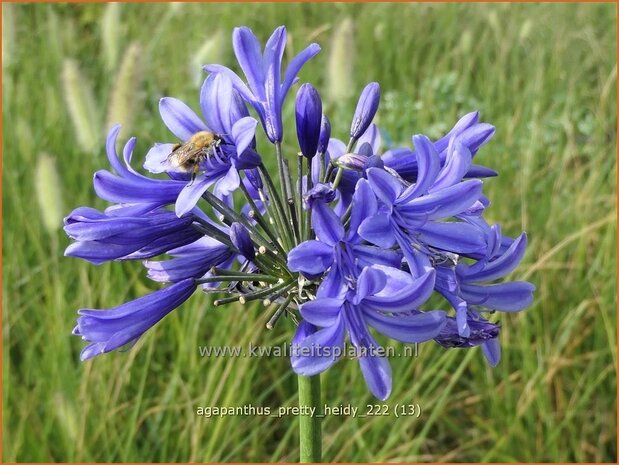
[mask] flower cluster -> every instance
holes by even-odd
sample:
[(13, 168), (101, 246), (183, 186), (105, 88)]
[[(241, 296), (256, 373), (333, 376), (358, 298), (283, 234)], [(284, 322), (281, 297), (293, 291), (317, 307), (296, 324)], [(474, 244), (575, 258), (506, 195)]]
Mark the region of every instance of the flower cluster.
[[(411, 147), (382, 147), (381, 132), (373, 122), (380, 103), (380, 85), (371, 82), (361, 92), (345, 143), (331, 136), (331, 123), (325, 114), (319, 93), (310, 83), (299, 86), (294, 107), (299, 153), (284, 154), (282, 108), (303, 66), (321, 49), (314, 43), (293, 58), (282, 73), (286, 28), (276, 28), (263, 50), (250, 28), (235, 28), (232, 45), (244, 78), (222, 65), (208, 65), (199, 100), (202, 118), (176, 98), (161, 99), (160, 116), (174, 137), (170, 143), (155, 143), (146, 155), (143, 166), (151, 175), (141, 174), (131, 166), (135, 137), (125, 143), (121, 157), (117, 151), (118, 125), (108, 134), (106, 152), (113, 172), (102, 169), (93, 175), (96, 195), (113, 204), (103, 211), (85, 207), (76, 208), (65, 220), (65, 232), (74, 240), (65, 253), (98, 264), (114, 260), (142, 260), (149, 278), (168, 286), (112, 309), (81, 309), (74, 332), (89, 343), (80, 354), (83, 360), (129, 345), (198, 290), (219, 295), (213, 305), (258, 300), (275, 309), (267, 327), (271, 328), (281, 315), (290, 315), (298, 325), (293, 344), (292, 369), (300, 375), (315, 376), (335, 363), (347, 339), (358, 352), (357, 358), (369, 389), (379, 400), (388, 398), (393, 380), (388, 360), (381, 355), (376, 333), (408, 344), (433, 340), (446, 348), (480, 347), (491, 366), (500, 362), (499, 324), (488, 320), (489, 313), (521, 311), (532, 302), (534, 285), (521, 281), (496, 282), (514, 270), (524, 256), (527, 238), (524, 233), (515, 239), (503, 235), (500, 226), (486, 223), (484, 213), (491, 203), (483, 192), (483, 179), (497, 173), (473, 162), (478, 151), (494, 134), (494, 126), (480, 122), (478, 113), (467, 114), (442, 138), (434, 142), (424, 135), (413, 135)], [(272, 157), (257, 153), (258, 124), (275, 150)], [(443, 297), (432, 301), (442, 309), (428, 308), (427, 300), (435, 293)]]

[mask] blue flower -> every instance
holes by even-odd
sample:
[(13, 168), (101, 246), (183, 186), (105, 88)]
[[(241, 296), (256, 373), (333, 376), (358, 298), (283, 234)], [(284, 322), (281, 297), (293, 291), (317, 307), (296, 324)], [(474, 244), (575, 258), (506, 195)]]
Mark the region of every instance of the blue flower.
[(193, 279), (187, 279), (160, 290), (108, 310), (92, 309), (82, 309), (78, 312), (80, 316), (72, 333), (91, 343), (81, 351), (81, 359), (86, 360), (101, 354), (115, 350), (127, 344), (136, 342), (144, 333), (173, 310), (182, 304), (193, 294), (197, 285)]
[(174, 213), (161, 209), (142, 211), (134, 205), (110, 208), (103, 213), (91, 208), (81, 207), (73, 211), (65, 220), (64, 229), (67, 235), (76, 241), (67, 247), (64, 255), (81, 258), (95, 264), (101, 264), (111, 260), (131, 260), (148, 258), (197, 240), (202, 234), (190, 226), (194, 221), (193, 215), (189, 215), (179, 218)]
[[(469, 151), (473, 158), (478, 150), (492, 138), (495, 132), (495, 127), (486, 123), (479, 123), (479, 112), (472, 112), (462, 117), (444, 137), (433, 143), (434, 150), (438, 155), (441, 166), (446, 163), (449, 144), (452, 139), (457, 138)], [(383, 160), (386, 166), (394, 170), (407, 181), (414, 182), (418, 176), (417, 152), (405, 147), (387, 150), (383, 155)], [(466, 174), (467, 178), (477, 177), (481, 178), (486, 177), (497, 176), (496, 172), (486, 167), (472, 164)]]
[[(203, 131), (212, 132), (222, 141), (209, 150), (209, 154), (199, 167), (200, 173), (195, 180), (185, 183), (175, 202), (177, 215), (181, 216), (192, 209), (206, 190), (214, 184), (214, 194), (223, 199), (239, 187), (240, 179), (238, 170), (254, 168), (260, 164), (260, 158), (255, 151), (255, 129), (258, 121), (248, 116), (247, 110), (237, 92), (233, 89), (231, 81), (225, 76), (212, 75), (205, 80), (200, 96), (200, 105), (205, 117), (206, 123), (195, 114), (189, 107), (179, 100), (168, 97), (161, 99), (159, 107), (162, 119), (171, 132), (182, 142), (187, 142), (196, 134)], [(173, 172), (178, 168), (169, 162), (175, 144), (164, 143), (155, 145), (149, 150), (144, 167), (152, 173)], [(186, 182), (189, 176), (185, 175)]]
[(222, 268), (229, 268), (236, 255), (229, 247), (210, 237), (202, 237), (187, 245), (169, 250), (167, 254), (175, 258), (156, 261), (148, 260), (143, 263), (148, 271), (147, 275), (151, 280), (159, 282), (177, 282), (192, 278), (201, 278), (207, 276), (213, 266), (218, 266)]
[[(345, 170), (343, 174), (342, 179), (337, 188), (337, 196), (338, 202), (334, 210), (337, 214), (341, 214), (347, 209), (350, 204), (357, 182), (360, 178), (361, 174), (352, 170)], [(370, 124), (366, 130), (357, 140), (352, 149), (352, 152), (357, 154), (362, 151), (362, 147), (371, 147), (371, 154), (378, 154), (381, 143), (381, 137), (378, 128), (375, 124)], [(325, 154), (324, 161), (323, 170), (327, 168), (331, 162), (337, 165), (338, 158), (346, 154), (346, 144), (340, 140), (335, 138), (331, 138), (328, 143), (327, 150)], [(312, 161), (312, 178), (315, 184), (319, 183), (321, 168), (320, 164), (321, 162), (320, 157), (315, 157)], [(324, 128), (325, 132), (330, 131), (330, 125)]]
[(210, 73), (223, 73), (231, 79), (234, 87), (247, 102), (251, 104), (258, 114), (266, 134), (272, 143), (281, 142), (283, 136), (282, 121), (282, 106), (289, 90), (303, 65), (320, 51), (320, 47), (313, 43), (293, 58), (285, 72), (283, 82), (281, 76), (282, 60), (286, 43), (286, 30), (285, 26), (280, 26), (273, 33), (267, 42), (263, 54), (259, 41), (250, 29), (246, 27), (235, 28), (233, 34), (233, 47), (237, 60), (247, 79), (247, 85), (229, 68), (215, 64), (207, 65), (203, 68)]
[(391, 248), (396, 242), (401, 249), (413, 274), (419, 276), (431, 268), (427, 250), (428, 246), (456, 253), (485, 253), (487, 245), (484, 235), (472, 225), (459, 221), (441, 221), (467, 211), (481, 196), (482, 184), (480, 180), (466, 180), (462, 182), (455, 182), (459, 175), (454, 168), (455, 177), (441, 176), (448, 168), (441, 170), (437, 154), (429, 140), (423, 136), (414, 136), (414, 143), (418, 147), (419, 177), (416, 183), (407, 187), (396, 177), (384, 170), (372, 167), (368, 171), (368, 181), (381, 205), (367, 210), (368, 216), (360, 226), (359, 233), (364, 239), (381, 247)]
[(479, 311), (491, 311), (514, 312), (522, 310), (532, 303), (535, 288), (531, 283), (518, 281), (498, 283), (492, 282), (504, 277), (516, 268), (524, 256), (527, 240), (524, 233), (515, 240), (509, 241), (510, 245), (501, 252), (501, 244), (508, 242), (499, 237), (498, 244), (495, 248), (498, 252), (478, 260), (473, 264), (459, 263), (457, 258), (451, 263), (436, 263), (437, 278), (436, 289), (455, 308), (459, 334), (465, 337), (469, 337), (469, 324), (472, 310)]
[(306, 322), (319, 328), (314, 332), (308, 331), (308, 326), (300, 327), (294, 340), (292, 363), (295, 372), (308, 376), (317, 374), (332, 366), (343, 353), (345, 339), (347, 334), (355, 349), (365, 381), (373, 395), (382, 400), (390, 396), (392, 382), (391, 369), (386, 357), (381, 356), (381, 347), (369, 331), (369, 326), (391, 338), (407, 343), (423, 342), (438, 336), (445, 322), (445, 314), (441, 311), (418, 312), (414, 314), (408, 314), (427, 299), (431, 292), (431, 280), (425, 279), (414, 280), (411, 275), (395, 268), (373, 265), (363, 269), (345, 295), (336, 297), (320, 297), (301, 306), (300, 312)]
[(501, 254), (490, 260), (481, 259), (474, 264), (461, 263), (456, 266), (455, 271), (458, 281), (460, 297), (466, 301), (469, 306), (476, 306), (506, 312), (517, 312), (527, 307), (532, 303), (535, 286), (529, 282), (517, 281), (489, 284), (485, 284), (505, 276), (515, 269), (522, 259), (526, 248), (527, 238), (524, 232)]
[(470, 330), (468, 336), (461, 336), (456, 319), (452, 317), (447, 317), (445, 326), (441, 330), (438, 336), (434, 338), (437, 343), (447, 348), (469, 348), (481, 345), (483, 354), (490, 365), (494, 367), (499, 363), (501, 355), (500, 345), (498, 339), (500, 331), (500, 325), (490, 322), (478, 315), (469, 317), (468, 325)]
[(131, 159), (136, 142), (136, 138), (131, 138), (125, 145), (123, 151), (124, 164), (120, 160), (115, 148), (118, 135), (121, 129), (120, 125), (116, 125), (109, 132), (106, 143), (106, 152), (110, 165), (118, 174), (116, 175), (106, 170), (97, 171), (94, 176), (93, 185), (98, 196), (106, 201), (122, 204), (143, 204), (145, 209), (151, 209), (175, 203), (176, 199), (187, 183), (183, 181), (154, 179), (141, 175), (131, 167)]
[(374, 264), (380, 264), (393, 267), (399, 267), (401, 259), (400, 254), (393, 250), (379, 248), (364, 243), (363, 239), (357, 234), (357, 228), (364, 217), (362, 208), (369, 203), (375, 202), (373, 194), (366, 184), (359, 183), (353, 198), (353, 207), (348, 231), (345, 231), (340, 219), (336, 214), (325, 202), (326, 198), (314, 200), (311, 205), (312, 225), (318, 240), (310, 240), (303, 242), (288, 253), (288, 268), (292, 271), (300, 272), (310, 279), (326, 274), (318, 290), (317, 295), (331, 297), (344, 295), (347, 291), (349, 282), (353, 281), (363, 267)]

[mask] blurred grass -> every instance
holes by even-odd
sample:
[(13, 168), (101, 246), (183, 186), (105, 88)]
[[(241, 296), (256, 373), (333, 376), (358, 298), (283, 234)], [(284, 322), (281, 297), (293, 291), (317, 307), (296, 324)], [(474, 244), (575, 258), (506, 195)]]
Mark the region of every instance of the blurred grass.
[[(197, 108), (196, 63), (222, 60), (232, 65), (229, 38), (233, 25), (248, 24), (263, 40), (274, 26), (286, 23), (290, 32), (289, 51), (297, 52), (310, 41), (319, 41), (324, 50), (301, 74), (329, 96), (330, 40), (349, 17), (354, 29), (342, 57), (354, 57), (350, 79), (355, 91), (329, 103), (334, 135), (344, 138), (356, 95), (368, 80), (380, 81), (384, 94), (379, 120), (394, 143), (408, 143), (412, 132), (438, 137), (461, 115), (475, 109), (498, 129), (494, 140), (479, 153), (479, 161), (500, 171), (500, 178), (486, 181), (486, 190), (493, 203), (487, 214), (513, 236), (526, 229), (531, 243), (526, 258), (514, 277), (530, 279), (538, 288), (535, 305), (520, 314), (503, 316), (503, 360), (495, 370), (487, 368), (479, 351), (447, 351), (432, 345), (421, 346), (418, 359), (393, 358), (394, 391), (387, 404), (420, 403), (422, 417), (325, 418), (324, 459), (330, 461), (469, 461), (527, 462), (616, 461), (616, 10), (613, 4), (231, 4), (3, 5), (3, 20), (3, 461), (296, 461), (298, 456), (297, 422), (294, 418), (244, 417), (201, 418), (194, 413), (200, 406), (295, 406), (297, 385), (286, 358), (200, 358), (198, 345), (281, 344), (291, 339), (293, 325), (287, 321), (272, 332), (263, 331), (266, 316), (258, 307), (211, 308), (207, 298), (197, 295), (127, 352), (112, 354), (82, 365), (77, 359), (82, 342), (70, 334), (78, 307), (110, 307), (154, 289), (137, 263), (117, 263), (96, 267), (61, 256), (68, 241), (61, 231), (46, 231), (35, 197), (37, 163), (44, 152), (57, 161), (65, 206), (105, 205), (93, 195), (90, 180), (94, 170), (106, 167), (103, 144), (107, 116), (122, 113), (132, 125), (123, 134), (139, 136), (136, 156), (143, 155), (152, 141), (170, 139), (156, 112), (159, 97), (172, 94)], [(346, 359), (323, 376), (324, 402), (361, 407), (373, 403), (356, 362)], [(79, 144), (69, 113), (61, 78), (65, 61), (74, 59), (82, 76), (80, 92), (91, 92), (96, 104), (81, 123), (93, 128), (94, 154)], [(113, 90), (121, 67), (134, 79), (124, 90)], [(139, 53), (139, 64), (123, 63), (125, 53)], [(116, 101), (116, 114), (107, 104)]]

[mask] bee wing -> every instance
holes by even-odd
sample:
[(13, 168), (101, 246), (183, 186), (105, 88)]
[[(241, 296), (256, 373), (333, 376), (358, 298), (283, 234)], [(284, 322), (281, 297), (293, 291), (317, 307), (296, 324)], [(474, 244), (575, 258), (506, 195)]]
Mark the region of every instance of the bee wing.
[(193, 170), (195, 170), (197, 164), (199, 164), (203, 155), (203, 148), (200, 147), (193, 144), (185, 144), (177, 150), (170, 154), (169, 161), (169, 165), (174, 169), (186, 172)]

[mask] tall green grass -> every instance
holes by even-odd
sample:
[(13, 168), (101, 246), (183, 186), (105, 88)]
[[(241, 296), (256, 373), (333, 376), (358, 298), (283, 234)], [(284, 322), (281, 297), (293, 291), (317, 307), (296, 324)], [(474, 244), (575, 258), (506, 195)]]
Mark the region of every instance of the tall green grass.
[[(136, 263), (115, 263), (96, 267), (62, 256), (68, 241), (60, 230), (46, 229), (36, 195), (37, 167), (44, 153), (56, 162), (66, 209), (82, 205), (104, 206), (91, 188), (92, 171), (107, 167), (102, 144), (109, 115), (125, 114), (128, 124), (123, 136), (138, 135), (136, 166), (151, 143), (170, 139), (156, 112), (158, 98), (173, 94), (198, 109), (195, 62), (198, 51), (232, 63), (229, 39), (233, 25), (249, 24), (263, 40), (274, 26), (286, 23), (290, 32), (289, 50), (296, 52), (312, 40), (321, 43), (324, 51), (302, 71), (302, 79), (314, 82), (325, 95), (340, 95), (328, 105), (335, 136), (345, 137), (356, 95), (369, 80), (381, 81), (383, 98), (379, 119), (393, 143), (408, 143), (413, 132), (441, 136), (460, 115), (475, 109), (498, 129), (493, 141), (478, 154), (480, 162), (498, 169), (500, 177), (484, 183), (493, 204), (487, 214), (513, 236), (526, 229), (531, 245), (514, 278), (532, 280), (537, 286), (535, 305), (520, 314), (501, 317), (503, 358), (497, 369), (488, 368), (479, 351), (448, 351), (433, 345), (421, 345), (419, 358), (393, 358), (394, 391), (387, 405), (419, 403), (421, 417), (326, 418), (324, 422), (324, 459), (331, 461), (616, 461), (616, 429), (616, 10), (613, 4), (236, 4), (4, 5), (3, 134), (3, 461), (295, 461), (298, 456), (297, 420), (293, 417), (200, 417), (194, 412), (204, 406), (295, 406), (297, 383), (286, 358), (201, 358), (198, 345), (284, 344), (293, 335), (293, 322), (284, 319), (271, 333), (263, 328), (268, 317), (261, 307), (212, 307), (207, 296), (197, 295), (148, 333), (133, 349), (80, 364), (78, 355), (82, 342), (70, 334), (78, 307), (110, 307), (156, 289)], [(355, 360), (343, 360), (323, 376), (324, 402), (361, 407), (373, 403)], [(68, 59), (82, 76), (73, 92), (92, 95), (95, 103), (78, 122), (82, 143), (72, 121), (62, 76)], [(351, 95), (328, 90), (338, 59), (330, 58), (330, 43), (348, 17), (352, 23), (339, 63), (354, 74), (345, 77), (355, 88)], [(123, 67), (129, 80), (120, 90), (118, 74)], [(137, 57), (132, 69), (126, 55)]]

